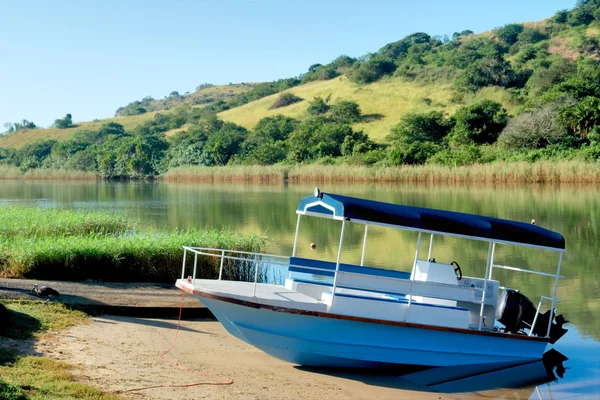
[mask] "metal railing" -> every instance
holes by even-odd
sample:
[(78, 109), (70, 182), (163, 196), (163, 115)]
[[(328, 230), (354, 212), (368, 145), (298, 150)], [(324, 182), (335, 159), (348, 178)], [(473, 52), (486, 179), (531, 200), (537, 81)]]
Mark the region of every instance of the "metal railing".
[[(558, 284), (558, 280), (565, 277), (560, 275), (561, 264), (562, 264), (563, 253), (560, 253), (559, 263), (556, 274), (549, 273), (514, 267), (496, 264), (492, 264), (489, 273), (489, 279), (492, 279), (493, 269), (496, 268), (527, 273), (537, 275), (551, 277), (555, 278), (554, 292), (552, 297), (544, 296), (540, 296), (540, 300), (537, 307), (535, 316), (529, 331), (528, 336), (532, 336), (537, 322), (541, 306), (544, 300), (551, 300), (550, 312), (550, 316), (546, 333), (546, 337), (549, 337), (551, 328), (554, 310), (554, 304), (562, 302), (556, 296), (556, 292)], [(499, 289), (508, 289), (505, 287), (500, 285)]]
[(201, 256), (218, 258), (220, 259), (218, 280), (222, 280), (225, 260), (235, 261), (247, 263), (254, 266), (253, 293), (253, 298), (256, 294), (256, 286), (258, 282), (260, 266), (265, 263), (269, 265), (289, 266), (289, 261), (290, 257), (264, 253), (235, 250), (230, 250), (215, 248), (210, 248), (183, 246), (184, 251), (181, 278), (183, 281), (186, 277), (186, 273), (188, 253), (194, 254), (193, 271), (189, 278), (195, 281), (197, 277), (198, 257)]

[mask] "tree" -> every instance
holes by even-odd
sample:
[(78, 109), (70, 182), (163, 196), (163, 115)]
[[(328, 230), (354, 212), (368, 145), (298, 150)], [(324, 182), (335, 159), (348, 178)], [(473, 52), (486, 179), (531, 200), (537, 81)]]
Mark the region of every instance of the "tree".
[(361, 117), (361, 113), (359, 105), (355, 102), (346, 100), (339, 100), (331, 106), (330, 111), (330, 117), (334, 122), (343, 123), (350, 123), (359, 122)]
[(518, 36), (518, 41), (521, 43), (533, 44), (539, 42), (543, 40), (548, 39), (548, 35), (542, 33), (539, 29), (535, 28), (525, 28)]
[(239, 153), (242, 144), (247, 134), (247, 130), (242, 127), (226, 121), (219, 130), (209, 135), (204, 147), (204, 152), (213, 165), (225, 165), (234, 155)]
[(329, 101), (331, 96), (329, 94), (325, 99), (319, 96), (315, 97), (310, 101), (306, 112), (310, 115), (323, 115), (327, 113), (330, 109)]
[(37, 129), (37, 126), (31, 121), (29, 121), (25, 119), (24, 118), (21, 122), (9, 123), (5, 123), (4, 126), (7, 130), (6, 129), (6, 133), (10, 133), (29, 129)]
[(517, 42), (519, 35), (523, 30), (523, 25), (519, 24), (509, 24), (500, 28), (495, 31), (497, 37), (503, 41), (510, 46)]
[(70, 127), (73, 126), (71, 113), (70, 115), (68, 112), (64, 118), (55, 120), (53, 125), (58, 128), (61, 129), (65, 129)]
[(474, 32), (470, 30), (464, 30), (460, 32), (454, 32), (452, 36), (452, 40), (459, 40), (464, 37), (469, 36), (474, 34)]
[(390, 74), (394, 72), (397, 66), (392, 61), (377, 59), (372, 59), (363, 63), (357, 68), (350, 73), (349, 77), (352, 81), (365, 84), (374, 82), (378, 80), (382, 77)]
[(553, 104), (547, 104), (530, 112), (525, 112), (510, 120), (499, 136), (499, 142), (508, 148), (514, 150), (536, 149), (559, 143), (566, 135), (567, 131), (559, 119), (557, 105)]
[(572, 132), (584, 140), (587, 136), (595, 127), (600, 126), (600, 98), (588, 96), (583, 99), (578, 103), (572, 106), (564, 108), (560, 113), (560, 119), (568, 128)]
[(464, 90), (475, 91), (480, 88), (487, 86), (495, 86), (510, 87), (518, 79), (508, 62), (501, 58), (483, 58), (467, 68), (463, 74), (457, 79), (456, 83), (459, 88)]
[(450, 135), (450, 142), (455, 146), (467, 145), (472, 143), (480, 145), (493, 143), (497, 140), (500, 133), (506, 125), (508, 121), (508, 115), (505, 109), (498, 103), (491, 100), (483, 100), (482, 102), (474, 104), (470, 106), (460, 108), (454, 115), (455, 124)]
[(399, 123), (392, 128), (387, 138), (394, 147), (400, 148), (418, 142), (425, 142), (440, 143), (448, 134), (452, 128), (454, 122), (444, 116), (444, 112), (434, 111), (426, 113), (412, 113), (406, 114), (401, 118)]
[(312, 65), (308, 68), (308, 72), (313, 73), (319, 68), (322, 67), (322, 64), (317, 63)]
[(298, 121), (292, 118), (281, 115), (275, 115), (275, 116), (263, 118), (257, 124), (252, 132), (247, 137), (246, 142), (252, 145), (258, 145), (264, 142), (271, 141), (285, 141), (294, 130), (298, 124)]

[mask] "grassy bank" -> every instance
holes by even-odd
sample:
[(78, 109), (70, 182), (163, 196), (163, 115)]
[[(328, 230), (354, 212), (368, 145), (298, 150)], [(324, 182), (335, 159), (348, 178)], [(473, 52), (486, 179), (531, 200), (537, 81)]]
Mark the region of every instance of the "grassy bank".
[[(593, 163), (569, 160), (567, 161), (501, 162), (452, 167), (437, 165), (427, 165), (391, 167), (376, 167), (340, 165), (321, 165), (315, 164), (295, 166), (276, 165), (272, 166), (234, 166), (212, 167), (194, 166), (174, 168), (163, 174), (160, 179), (166, 182), (200, 182), (204, 183), (237, 182), (269, 184), (276, 184), (286, 182), (292, 183), (365, 182), (442, 182), (447, 183), (470, 182), (503, 183), (580, 183), (585, 184), (600, 183), (600, 163)], [(23, 174), (15, 167), (0, 167), (0, 179), (53, 180), (98, 180), (97, 176), (90, 172), (38, 169), (30, 170)]]
[(19, 168), (10, 166), (0, 166), (0, 179), (15, 179), (38, 180), (97, 180), (98, 176), (92, 172), (73, 170), (43, 169), (30, 169), (24, 172), (22, 172)]
[[(172, 282), (181, 274), (183, 245), (255, 251), (262, 251), (267, 243), (264, 238), (214, 230), (206, 231), (143, 232), (134, 229), (124, 216), (96, 213), (84, 215), (80, 211), (43, 209), (30, 209), (22, 207), (2, 207), (3, 215), (7, 215), (5, 227), (0, 228), (0, 276), (60, 280), (77, 280), (90, 279), (122, 282), (135, 281)], [(201, 278), (212, 278), (218, 275), (218, 259), (199, 259), (197, 276)], [(249, 273), (247, 266), (239, 271), (243, 274)], [(235, 270), (240, 265), (227, 265), (229, 269)]]
[(433, 165), (391, 167), (377, 167), (333, 165), (321, 165), (254, 167), (187, 167), (170, 171), (161, 178), (168, 182), (223, 182), (310, 183), (353, 182), (359, 183), (370, 182), (415, 182), (446, 183), (473, 182), (498, 183), (580, 183), (585, 184), (600, 183), (600, 163), (589, 163), (577, 161), (540, 161), (533, 163), (522, 162), (481, 164), (453, 167)]
[(122, 234), (136, 229), (134, 225), (130, 223), (124, 215), (82, 210), (45, 209), (17, 206), (0, 206), (0, 238), (5, 238), (18, 236), (40, 238), (40, 237), (55, 236), (108, 235)]
[(286, 178), (289, 167), (281, 166), (226, 166), (222, 167), (181, 167), (170, 170), (162, 176), (162, 180), (169, 182), (184, 182), (188, 181), (212, 183), (213, 182), (241, 182), (264, 183), (280, 183)]
[[(24, 301), (1, 301), (0, 306), (0, 371), (0, 399), (6, 400), (69, 399), (86, 399), (107, 400), (118, 399), (119, 397), (103, 393), (99, 390), (75, 381), (69, 364), (27, 354), (34, 351), (32, 342), (26, 339), (37, 338), (46, 331), (50, 330), (54, 331), (85, 322), (87, 318), (85, 314), (69, 309), (62, 304)], [(19, 353), (8, 349), (10, 340), (17, 345), (16, 349)]]

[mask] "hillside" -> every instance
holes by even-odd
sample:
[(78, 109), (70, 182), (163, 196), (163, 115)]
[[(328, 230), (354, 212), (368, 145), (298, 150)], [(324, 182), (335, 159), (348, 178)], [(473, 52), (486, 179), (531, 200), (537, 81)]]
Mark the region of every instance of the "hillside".
[(331, 95), (331, 102), (341, 99), (358, 102), (362, 115), (362, 122), (353, 123), (352, 127), (357, 130), (363, 130), (373, 141), (384, 142), (392, 127), (398, 123), (403, 115), (416, 112), (441, 111), (451, 114), (455, 112), (459, 107), (487, 99), (499, 102), (510, 112), (515, 112), (518, 106), (504, 89), (499, 87), (487, 87), (475, 93), (466, 94), (459, 102), (453, 101), (454, 88), (451, 82), (443, 82), (435, 84), (426, 84), (414, 82), (407, 82), (391, 77), (366, 85), (357, 85), (344, 76), (329, 80), (312, 82), (287, 90), (305, 100), (283, 108), (269, 109), (279, 94), (274, 95), (219, 113), (218, 116), (224, 120), (232, 122), (252, 130), (261, 119), (280, 114), (298, 119), (306, 118), (307, 102), (317, 96), (324, 97)]
[[(138, 126), (153, 119), (157, 112), (165, 112), (185, 105), (201, 108), (215, 101), (223, 101), (234, 95), (239, 95), (251, 89), (256, 84), (248, 83), (220, 85), (201, 85), (194, 93), (183, 95), (173, 94), (162, 99), (154, 99), (146, 101), (149, 111), (140, 114), (115, 116), (114, 118), (101, 119), (85, 122), (76, 122), (75, 126), (65, 129), (59, 129), (54, 127), (48, 128), (28, 129), (7, 135), (0, 135), (0, 147), (11, 148), (19, 148), (39, 140), (50, 140), (65, 141), (71, 139), (77, 130), (98, 130), (102, 125), (113, 122), (122, 125), (126, 131), (131, 131)], [(133, 102), (129, 104), (134, 106), (140, 102)], [(118, 109), (116, 114), (120, 114)]]
[(327, 64), (312, 64), (304, 74), (270, 82), (216, 86), (205, 83), (189, 94), (171, 93), (163, 99), (145, 98), (117, 108), (115, 118), (81, 123), (68, 129), (24, 129), (35, 125), (30, 121), (8, 124), (9, 129), (17, 132), (0, 139), (0, 164), (18, 167), (22, 172), (32, 168), (71, 169), (93, 172), (107, 178), (145, 177), (159, 175), (181, 166), (257, 165), (316, 163), (325, 164), (392, 166), (422, 164), (454, 166), (501, 161), (574, 160), (593, 163), (600, 159), (600, 0), (579, 0), (573, 10), (562, 10), (544, 21), (508, 24), (479, 34), (466, 30), (442, 37), (419, 32), (385, 45), (377, 51), (355, 58), (343, 54)]

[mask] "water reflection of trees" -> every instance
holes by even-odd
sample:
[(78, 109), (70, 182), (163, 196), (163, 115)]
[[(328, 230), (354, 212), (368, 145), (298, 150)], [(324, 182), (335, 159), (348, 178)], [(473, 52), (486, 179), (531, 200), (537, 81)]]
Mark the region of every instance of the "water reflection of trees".
[[(311, 194), (313, 185), (278, 185), (264, 186), (237, 184), (218, 184), (110, 183), (70, 182), (64, 183), (4, 181), (0, 190), (0, 198), (47, 206), (96, 208), (125, 212), (132, 219), (158, 229), (167, 229), (193, 227), (234, 229), (246, 233), (266, 234), (278, 244), (272, 252), (290, 255), (296, 223), (296, 209), (300, 198)], [(391, 184), (347, 185), (328, 184), (319, 186), (324, 191), (388, 202), (480, 214), (527, 222), (534, 218), (538, 225), (560, 232), (565, 236), (568, 251), (564, 259), (559, 297), (564, 301), (558, 307), (585, 333), (600, 339), (600, 319), (594, 318), (600, 305), (599, 251), (600, 235), (600, 188), (585, 186), (548, 185), (544, 186), (489, 186), (474, 184), (456, 186), (434, 185)], [(415, 233), (371, 227), (365, 262), (373, 266), (402, 268), (410, 265), (417, 237)], [(335, 261), (341, 226), (341, 222), (304, 218), (301, 225), (299, 255)], [(484, 275), (487, 244), (451, 238), (435, 238), (433, 256), (441, 262), (458, 261), (466, 275)], [(496, 263), (554, 272), (558, 258), (556, 254), (509, 246), (498, 246)], [(539, 295), (551, 293), (552, 279), (499, 270), (494, 275), (506, 286), (519, 288), (536, 303)], [(344, 262), (359, 263), (364, 229), (361, 225), (349, 224), (344, 245)], [(421, 257), (426, 258), (428, 237), (424, 237)], [(310, 242), (317, 243), (317, 250), (311, 253)]]

